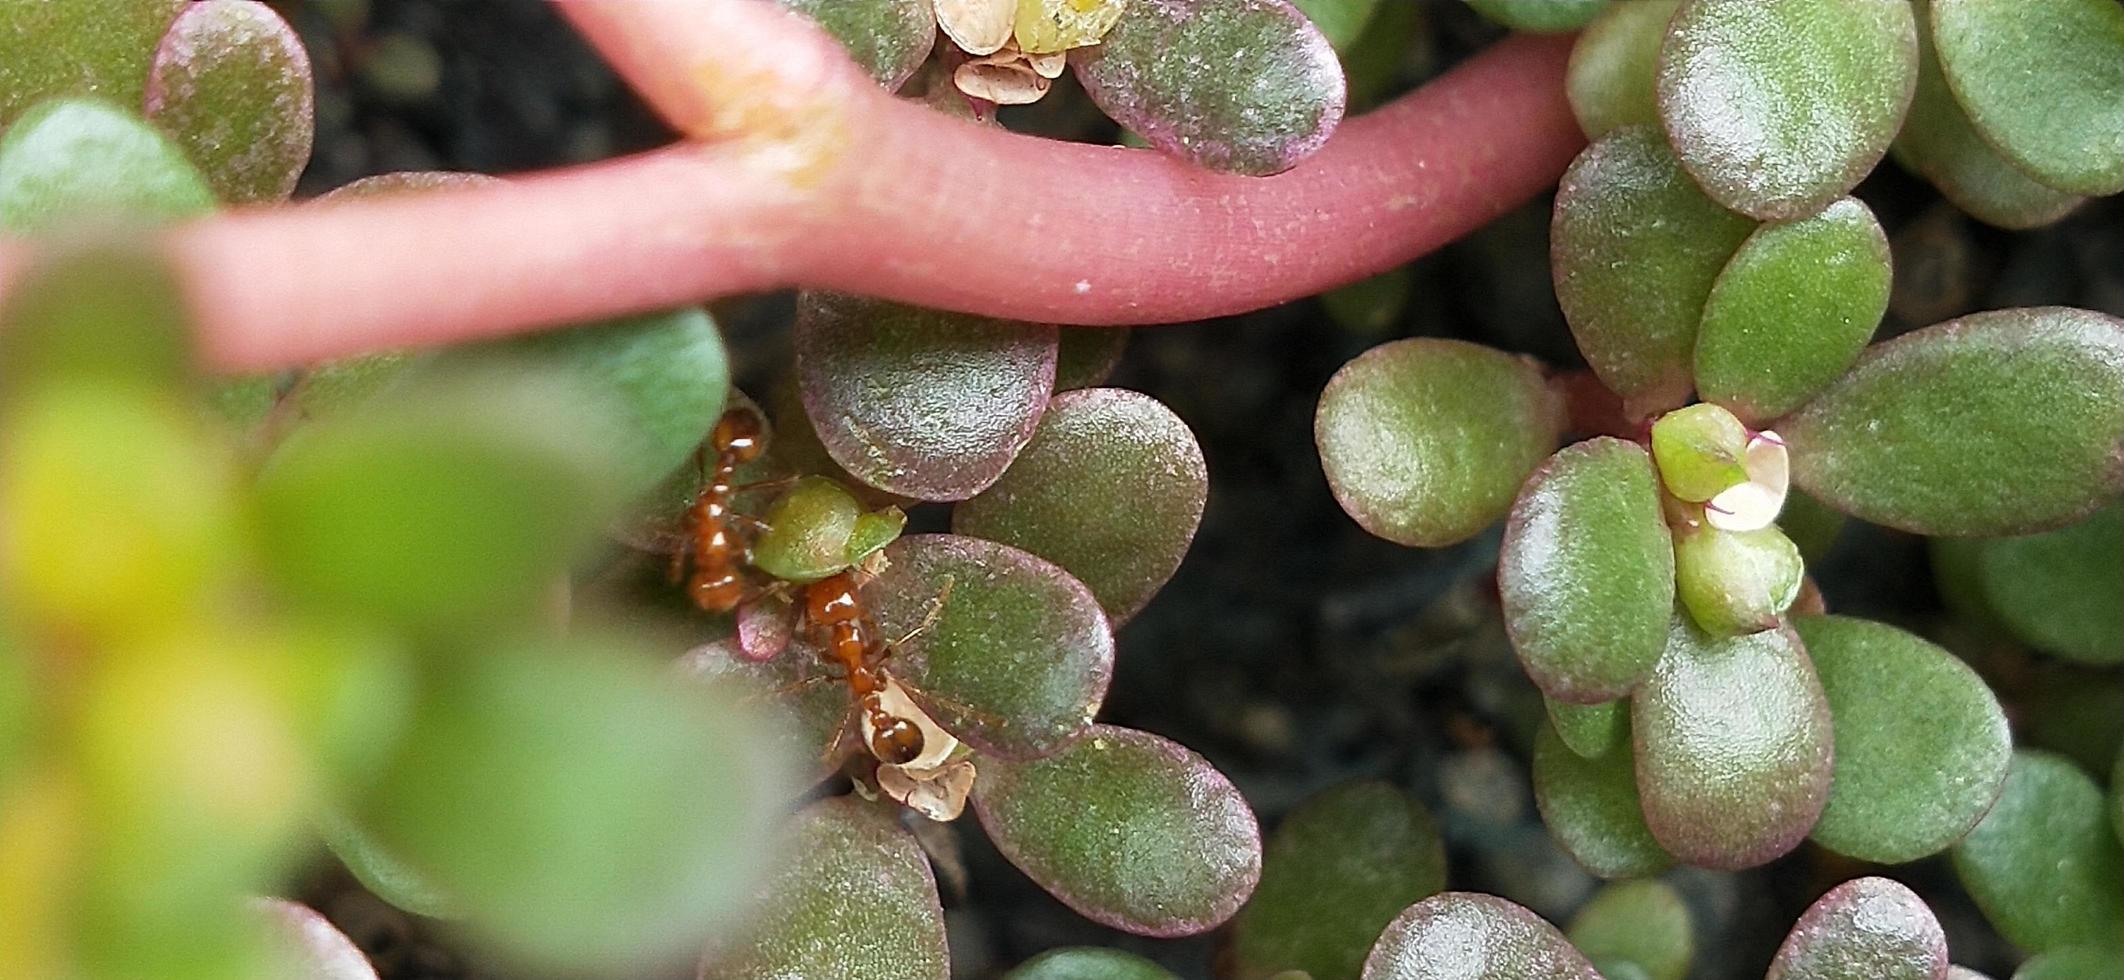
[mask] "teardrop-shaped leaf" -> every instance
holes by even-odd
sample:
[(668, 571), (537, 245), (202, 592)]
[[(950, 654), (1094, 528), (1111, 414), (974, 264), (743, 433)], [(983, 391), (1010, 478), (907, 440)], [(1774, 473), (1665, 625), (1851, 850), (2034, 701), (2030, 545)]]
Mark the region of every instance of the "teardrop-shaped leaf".
[(115, 105), (139, 105), (158, 40), (191, 0), (69, 0), (60, 4), (43, 0), (0, 0), (0, 128), (5, 128), (33, 103), (59, 96), (95, 95)]
[(304, 980), (376, 980), (377, 974), (360, 949), (323, 916), (306, 906), (279, 899), (256, 899), (250, 908), (261, 920), (268, 934), (267, 945), (274, 976), (300, 978)]
[(1706, 303), (1695, 354), (1695, 376), (1700, 398), (1726, 407), (1752, 425), (1788, 413), (1845, 373), (1862, 352), (1887, 308), (1892, 273), (1887, 238), (1869, 209), (1855, 198), (1839, 199), (1817, 214), (1788, 223), (1761, 226), (1742, 244), (1719, 276)]
[(2112, 950), (2080, 946), (2056, 948), (2025, 960), (2013, 975), (2013, 980), (2124, 980), (2124, 955)]
[(1902, 884), (1882, 877), (1866, 877), (1844, 882), (1815, 901), (1802, 915), (1780, 947), (1765, 980), (1843, 980), (1860, 976), (1875, 980), (1941, 980), (1948, 970), (1946, 936), (1928, 904)]
[(1977, 565), (1978, 579), (1992, 609), (2014, 634), (2033, 646), (2074, 661), (2099, 666), (2124, 662), (2124, 604), (2117, 600), (2124, 592), (2124, 505), (2111, 504), (2087, 520), (2044, 534), (1988, 541), (1982, 544)]
[(1718, 206), (1685, 174), (1657, 129), (1634, 125), (1613, 130), (1582, 152), (1562, 178), (1553, 209), (1551, 253), (1555, 292), (1579, 348), (1603, 383), (1628, 403), (1639, 417), (1682, 405), (1690, 392), (1693, 351), (1705, 303), (1720, 272), (1755, 225), (1747, 219)]
[(1030, 438), (1052, 391), (1057, 347), (1056, 328), (939, 312), (855, 297), (806, 292), (800, 299), (794, 340), (803, 405), (819, 437), (834, 460), (859, 479), (884, 491), (927, 500), (964, 500), (993, 483)]
[(2027, 0), (2007, 6), (1985, 0), (1931, 0), (1931, 31), (1945, 78), (1977, 131), (2014, 165), (2042, 183), (2074, 194), (2105, 195), (2124, 190), (2124, 7), (2104, 0)]
[(1412, 338), (1379, 345), (1343, 366), (1328, 382), (1317, 410), (1314, 435), (1329, 485), (1341, 507), (1367, 531), (1400, 544), (1439, 548), (1472, 537), (1505, 515), (1522, 481), (1554, 447), (1563, 423), (1563, 407), (1531, 363), (1498, 351), (1457, 340)]
[(2055, 306), (1976, 313), (1877, 344), (1846, 377), (1776, 427), (1790, 445), (1793, 481), (1835, 507), (1870, 521), (1930, 535), (1995, 535), (2023, 533), (2062, 525), (2090, 513), (2124, 488), (2124, 321), (2085, 310)]
[(1642, 970), (1647, 980), (1681, 980), (1688, 970), (1695, 950), (1692, 921), (1687, 903), (1673, 887), (1657, 880), (1644, 879), (1616, 882), (1603, 887), (1575, 914), (1566, 932), (1574, 946), (1595, 962), (1626, 961)]
[(949, 974), (944, 923), (936, 882), (923, 849), (912, 834), (901, 826), (894, 809), (845, 796), (815, 802), (796, 815), (781, 853), (785, 862), (765, 890), (763, 900), (748, 913), (753, 924), (745, 933), (705, 954), (699, 973), (700, 980), (772, 980), (797, 976), (810, 980), (871, 980), (882, 977), (944, 980)]
[(1363, 980), (1430, 980), (1453, 977), (1493, 977), (1517, 980), (1599, 980), (1599, 975), (1554, 927), (1524, 908), (1496, 896), (1464, 892), (1446, 892), (1412, 905), (1390, 923), (1364, 963)]
[(1658, 479), (1648, 453), (1631, 442), (1600, 436), (1563, 449), (1529, 478), (1508, 522), (1499, 559), (1498, 583), (1511, 642), (1529, 676), (1551, 697), (1578, 703), (1594, 703), (1624, 696), (1650, 673), (1667, 641), (1667, 626), (1675, 602), (1674, 547), (1660, 510)]
[(907, 81), (928, 57), (934, 42), (937, 27), (933, 0), (779, 0), (784, 5), (812, 19), (842, 44), (853, 58), (885, 88), (892, 91)]
[(1735, 870), (1759, 865), (1792, 850), (1815, 824), (1827, 797), (1832, 769), (1832, 733), (1828, 703), (1798, 636), (1787, 627), (1719, 640), (1707, 637), (1678, 615), (1657, 669), (1632, 698), (1637, 780), (1647, 824), (1660, 844), (1684, 862), (1719, 870)]
[(1638, 124), (1657, 125), (1658, 115), (1655, 84), (1660, 50), (1667, 25), (1681, 0), (1633, 0), (1608, 5), (1585, 29), (1573, 47), (1567, 74), (1567, 94), (1578, 123), (1589, 140), (1597, 140), (1618, 127)]
[(215, 207), (213, 191), (180, 149), (143, 120), (99, 101), (76, 99), (43, 103), (21, 116), (0, 137), (0, 231), (19, 234), (45, 232), (79, 221), (161, 222), (208, 213)]
[(691, 648), (677, 663), (678, 672), (688, 679), (728, 688), (759, 711), (778, 714), (783, 722), (747, 744), (770, 738), (781, 742), (771, 748), (774, 755), (804, 764), (799, 776), (815, 782), (840, 767), (858, 746), (851, 734), (852, 699), (844, 680), (834, 677), (816, 646), (799, 637), (775, 658), (761, 658), (749, 655), (730, 637)]
[(1125, 351), (1130, 331), (1123, 329), (1092, 327), (1064, 327), (1058, 329), (1058, 349), (1054, 387), (1056, 392), (1100, 386), (1105, 383)]
[(1186, 424), (1153, 397), (1122, 389), (1098, 388), (1063, 393), (1053, 399), (1032, 438), (1001, 478), (981, 494), (953, 508), (953, 531), (1008, 544), (1053, 561), (1089, 587), (1113, 622), (1124, 622), (1140, 610), (1177, 569), (1200, 523), (1207, 492), (1207, 473), (1199, 446)]
[(2124, 936), (2124, 853), (2106, 821), (2102, 791), (2088, 775), (2063, 758), (2043, 751), (2016, 751), (2001, 796), (1983, 820), (1952, 851), (1955, 872), (2000, 935), (2026, 950), (2036, 953), (2071, 944), (2116, 945)]
[(1605, 878), (1626, 878), (1654, 874), (1672, 865), (1673, 859), (1654, 838), (1646, 824), (1637, 785), (1632, 754), (1627, 745), (1618, 744), (1599, 756), (1585, 757), (1567, 747), (1551, 725), (1544, 725), (1537, 735), (1532, 762), (1533, 785), (1542, 820), (1563, 850), (1593, 875)]
[(1919, 22), (1920, 64), (1915, 94), (1903, 127), (1890, 151), (1899, 164), (1929, 180), (1948, 200), (1977, 219), (1996, 226), (2017, 230), (2055, 222), (2086, 199), (2042, 184), (2015, 167), (1979, 135), (1943, 77), (1933, 45), (1926, 4), (1912, 4)]
[(973, 798), (982, 825), (1004, 856), (1063, 902), (1095, 922), (1139, 934), (1166, 937), (1199, 933), (1227, 921), (1253, 892), (1261, 871), (1262, 845), (1254, 815), (1236, 789), (1204, 759), (1174, 742), (1143, 732), (1099, 724), (1085, 738), (1046, 758), (1023, 763), (991, 758), (983, 761)]
[(1346, 52), (1363, 34), (1380, 5), (1381, 0), (1292, 0), (1295, 6), (1311, 20), (1338, 52)]
[(1095, 947), (1070, 947), (1048, 951), (1023, 964), (1004, 976), (1003, 980), (1179, 980), (1174, 974), (1144, 958), (1120, 950)]
[(459, 903), (440, 889), (429, 874), (408, 864), (350, 816), (343, 813), (328, 813), (318, 821), (319, 835), (334, 857), (374, 896), (403, 911), (430, 918), (453, 919), (463, 914)]
[(203, 172), (220, 200), (232, 204), (286, 201), (310, 157), (314, 133), (312, 76), (308, 55), (292, 28), (271, 8), (254, 0), (199, 0), (186, 9), (163, 38), (149, 76), (145, 105), (147, 117), (179, 144)]
[(1380, 931), (1405, 907), (1445, 888), (1447, 855), (1435, 825), (1421, 805), (1399, 790), (1383, 782), (1360, 782), (1329, 790), (1298, 806), (1268, 841), (1259, 889), (1234, 921), (1232, 953), (1240, 980), (1263, 980), (1285, 970), (1299, 969), (1317, 980), (1355, 978)]
[(1661, 120), (1683, 166), (1720, 204), (1765, 220), (1788, 220), (1814, 213), (1855, 186), (1884, 155), (1911, 100), (1917, 68), (1916, 30), (1909, 4), (1874, 0), (1692, 0), (1676, 13), (1662, 51), (1658, 83)]
[(1467, 0), (1469, 6), (1485, 17), (1512, 30), (1537, 33), (1560, 33), (1578, 30), (1602, 12), (1610, 0)]
[(1047, 755), (1083, 735), (1104, 698), (1112, 667), (1113, 639), (1105, 617), (1089, 590), (1051, 562), (1007, 545), (956, 535), (916, 535), (900, 538), (885, 550), (886, 570), (863, 591), (885, 638), (914, 634), (896, 650), (889, 665), (913, 698), (947, 730), (984, 752), (1020, 759)]
[(1815, 666), (1834, 719), (1834, 767), (1829, 799), (1811, 837), (1838, 853), (1881, 864), (1901, 864), (1939, 852), (1961, 838), (1991, 807), (2005, 778), (2012, 743), (2004, 713), (1984, 682), (1960, 659), (1921, 638), (1891, 626), (1840, 616), (1807, 616), (1793, 622)]
[(1587, 759), (1598, 758), (1623, 741), (1627, 730), (1628, 707), (1625, 698), (1590, 704), (1574, 704), (1543, 695), (1546, 714), (1558, 737), (1575, 753)]
[(1287, 170), (1320, 148), (1342, 119), (1346, 105), (1346, 84), (1341, 65), (1326, 36), (1286, 0), (1140, 0), (1130, 3), (1100, 44), (1071, 51), (1070, 62), (1088, 94), (1110, 117), (1163, 151), (1214, 170), (1265, 176)]

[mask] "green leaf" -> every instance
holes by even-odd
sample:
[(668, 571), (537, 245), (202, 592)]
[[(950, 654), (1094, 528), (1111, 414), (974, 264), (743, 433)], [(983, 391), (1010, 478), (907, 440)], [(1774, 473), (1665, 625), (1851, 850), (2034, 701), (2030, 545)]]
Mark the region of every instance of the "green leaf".
[(1832, 768), (1831, 721), (1828, 704), (1799, 638), (1788, 627), (1720, 640), (1706, 636), (1678, 616), (1658, 668), (1631, 699), (1637, 778), (1647, 824), (1660, 844), (1684, 862), (1717, 870), (1739, 870), (1764, 863), (1796, 847), (1816, 822), (1828, 794)]
[(1695, 354), (1695, 376), (1700, 397), (1729, 409), (1756, 426), (1789, 412), (1844, 374), (1859, 357), (1887, 309), (1892, 271), (1887, 238), (1869, 209), (1855, 198), (1839, 199), (1817, 214), (1788, 223), (1761, 226), (1740, 247), (1718, 277), (1707, 300)]
[(844, 795), (812, 804), (796, 815), (782, 851), (784, 863), (766, 890), (766, 898), (747, 912), (754, 926), (727, 943), (712, 945), (699, 972), (700, 980), (772, 980), (797, 976), (810, 980), (871, 980), (882, 977), (943, 980), (949, 975), (943, 914), (929, 859), (913, 835), (900, 825), (895, 809)]
[(1468, 5), (1488, 19), (1516, 31), (1539, 33), (1563, 33), (1580, 29), (1602, 12), (1609, 0), (1467, 0)]
[(2112, 822), (2118, 840), (2124, 843), (2124, 746), (2120, 746), (2117, 761), (2113, 768), (2110, 784), (2110, 806)]
[(1802, 915), (1777, 952), (1765, 980), (1844, 980), (1858, 976), (1876, 980), (1936, 980), (1948, 970), (1946, 936), (1932, 911), (1920, 897), (1898, 882), (1879, 877), (1866, 877), (1844, 882), (1815, 901)]
[(846, 48), (851, 56), (885, 88), (893, 91), (906, 82), (929, 56), (937, 31), (933, 0), (779, 0), (784, 5), (814, 20)]
[(1715, 404), (1698, 403), (1661, 415), (1651, 426), (1651, 450), (1661, 481), (1667, 491), (1683, 501), (1702, 503), (1749, 479), (1744, 462), (1750, 432), (1735, 414)]
[(1515, 980), (1599, 980), (1599, 975), (1554, 927), (1520, 906), (1494, 896), (1463, 892), (1446, 892), (1410, 906), (1385, 929), (1364, 965), (1363, 980), (1425, 980), (1448, 977), (1494, 977)]
[(1419, 803), (1385, 782), (1359, 782), (1329, 790), (1299, 805), (1267, 842), (1260, 885), (1234, 922), (1232, 953), (1239, 979), (1259, 980), (1290, 969), (1302, 970), (1315, 980), (1355, 980), (1371, 945), (1385, 926), (1406, 906), (1442, 890), (1447, 880), (1444, 845), (1431, 818)]
[(1054, 390), (1060, 392), (1103, 385), (1118, 364), (1126, 348), (1130, 330), (1105, 327), (1063, 327), (1058, 329), (1058, 349)]
[(1578, 123), (1589, 140), (1595, 140), (1624, 125), (1657, 125), (1656, 77), (1659, 53), (1669, 23), (1681, 0), (1633, 0), (1608, 5), (1588, 24), (1574, 46), (1567, 72), (1567, 94)]
[[(1342, 119), (1346, 106), (1346, 81), (1339, 61), (1326, 35), (1286, 0), (1185, 0), (1129, 3), (1102, 43), (1070, 52), (1070, 62), (1089, 96), (1107, 115), (1160, 150), (1210, 169), (1252, 175), (1266, 175), (1285, 171), (1320, 148)], [(1231, 65), (1231, 70), (1204, 70), (1212, 65)]]
[(2090, 947), (2060, 947), (2027, 959), (2013, 975), (2013, 980), (2124, 980), (2124, 955), (2115, 951)]
[(1542, 820), (1558, 844), (1587, 871), (1602, 878), (1628, 878), (1658, 873), (1672, 864), (1674, 858), (1660, 846), (1645, 823), (1631, 752), (1620, 743), (1599, 756), (1585, 757), (1566, 746), (1552, 725), (1544, 725), (1537, 735), (1532, 762), (1533, 785)]
[(117, 105), (139, 105), (158, 41), (190, 0), (0, 0), (0, 129), (12, 124), (32, 103), (58, 96), (95, 95)]
[(1547, 695), (1542, 695), (1546, 714), (1558, 737), (1576, 754), (1587, 759), (1598, 758), (1620, 743), (1626, 735), (1628, 714), (1626, 699), (1619, 699), (1591, 704), (1578, 704), (1561, 701)]
[(1576, 913), (1566, 932), (1575, 947), (1594, 961), (1620, 960), (1640, 967), (1648, 980), (1682, 980), (1694, 955), (1692, 921), (1687, 904), (1674, 888), (1657, 880), (1643, 879), (1611, 883), (1602, 888)]
[(314, 133), (312, 75), (309, 59), (299, 37), (273, 9), (253, 0), (202, 0), (189, 6), (169, 29), (154, 57), (144, 105), (148, 118), (180, 145), (205, 175), (220, 200), (232, 204), (285, 201), (310, 158)]
[(408, 864), (347, 813), (332, 812), (318, 819), (318, 831), (328, 849), (365, 889), (388, 904), (415, 915), (441, 919), (455, 919), (463, 914), (460, 904), (436, 885), (429, 874)]
[(1293, 4), (1318, 28), (1338, 52), (1345, 52), (1361, 37), (1380, 4), (1380, 0), (1292, 0)]
[(1021, 759), (1048, 755), (1085, 735), (1106, 693), (1114, 652), (1112, 633), (1091, 592), (1060, 568), (1036, 556), (1002, 544), (954, 535), (917, 535), (900, 538), (885, 550), (887, 568), (863, 590), (883, 637), (913, 636), (896, 649), (889, 666), (913, 699), (945, 729), (985, 753)]
[(1826, 502), (1863, 519), (1918, 533), (1946, 535), (2001, 535), (2047, 529), (2081, 518), (2118, 494), (2124, 477), (2124, 321), (2082, 309), (2040, 307), (1975, 313), (1876, 345), (1845, 378), (1776, 427), (1791, 447), (1793, 480)]
[(1788, 493), (1784, 508), (1778, 517), (1777, 526), (1796, 544), (1805, 562), (1814, 563), (1824, 560), (1835, 545), (1847, 520), (1845, 515), (1827, 506), (1811, 495), (1793, 488)]
[(1717, 277), (1755, 225), (1747, 219), (1719, 207), (1686, 175), (1658, 131), (1648, 126), (1627, 126), (1611, 131), (1581, 153), (1563, 177), (1555, 201), (1552, 225), (1552, 269), (1557, 297), (1581, 352), (1606, 386), (1623, 397), (1638, 418), (1684, 404), (1690, 391), (1693, 352), (1706, 301)]
[(1562, 401), (1545, 386), (1538, 370), (1526, 360), (1462, 341), (1413, 337), (1377, 346), (1344, 366), (1328, 381), (1317, 410), (1314, 435), (1329, 485), (1340, 505), (1367, 531), (1400, 544), (1435, 548), (1468, 539), (1506, 515), (1523, 480), (1554, 447), (1564, 419)]
[(166, 390), (181, 390), (192, 378), (194, 366), (181, 283), (176, 270), (155, 248), (139, 243), (84, 242), (49, 246), (32, 257), (0, 299), (0, 400), (18, 399), (47, 383), (91, 380)]
[(43, 103), (23, 115), (0, 136), (0, 231), (18, 234), (46, 233), (81, 221), (162, 222), (210, 213), (216, 204), (211, 189), (179, 148), (141, 119), (96, 100), (76, 99)]
[(2085, 773), (2061, 757), (2035, 750), (2016, 751), (2001, 796), (1984, 818), (1953, 850), (1953, 864), (1960, 879), (1994, 927), (2008, 940), (2032, 953), (2075, 944), (2114, 946), (2124, 939), (2124, 892), (2117, 887), (2124, 878), (2124, 849), (2106, 825), (2102, 790)]
[(1389, 335), (1407, 307), (1415, 286), (1414, 275), (1410, 266), (1403, 265), (1320, 294), (1322, 305), (1338, 327), (1352, 336), (1374, 339)]
[(1156, 399), (1133, 391), (1101, 388), (1067, 392), (1053, 398), (1032, 438), (1001, 478), (979, 495), (956, 506), (951, 519), (954, 532), (1008, 544), (1053, 561), (1089, 587), (1113, 622), (1124, 622), (1140, 610), (1178, 568), (1199, 525), (1207, 493), (1207, 474), (1200, 448), (1186, 424)]
[(1839, 616), (1798, 617), (1793, 623), (1813, 660), (1834, 719), (1834, 767), (1828, 803), (1812, 832), (1813, 839), (1838, 853), (1881, 864), (1901, 864), (1937, 853), (1961, 838), (1991, 807), (2005, 778), (2012, 745), (2005, 715), (1986, 685), (1965, 663), (1943, 649), (1892, 626)]
[(1054, 327), (944, 313), (853, 297), (808, 292), (800, 297), (795, 335), (797, 369), (805, 412), (831, 457), (861, 481), (888, 492), (928, 500), (965, 500), (994, 482), (1031, 437), (1053, 389), (1058, 334)]
[(377, 974), (361, 950), (326, 918), (306, 906), (278, 899), (253, 899), (250, 909), (258, 916), (268, 935), (266, 942), (275, 967), (274, 976), (299, 977), (305, 980), (376, 980)]
[(2086, 520), (2052, 532), (1981, 543), (1976, 574), (1991, 607), (2010, 630), (2031, 645), (2072, 661), (2093, 665), (2124, 663), (2124, 605), (2116, 598), (2124, 593), (2124, 505), (2112, 504)]
[(1909, 4), (1876, 0), (1691, 0), (1676, 13), (1663, 47), (1658, 82), (1660, 118), (1683, 166), (1720, 204), (1764, 220), (1787, 220), (1813, 214), (1854, 187), (1884, 155), (1911, 99), (1917, 70), (1916, 30)]
[(1649, 675), (1666, 644), (1667, 626), (1675, 600), (1674, 552), (1660, 509), (1658, 480), (1648, 454), (1631, 442), (1601, 436), (1563, 449), (1529, 478), (1508, 522), (1499, 559), (1498, 585), (1511, 642), (1529, 676), (1550, 696), (1578, 703), (1600, 702), (1626, 695)]
[(854, 734), (853, 701), (844, 678), (838, 677), (809, 637), (793, 637), (776, 655), (764, 658), (747, 655), (735, 637), (723, 637), (689, 650), (677, 661), (677, 673), (690, 680), (734, 692), (756, 711), (775, 714), (781, 723), (752, 738), (755, 743), (773, 739), (772, 755), (806, 764), (799, 774), (808, 782), (817, 782), (839, 769), (858, 747)]
[(2074, 194), (2105, 195), (2124, 190), (2124, 9), (2109, 0), (2028, 0), (2007, 6), (1984, 0), (1931, 0), (1932, 36), (1946, 80), (1977, 131), (2013, 164), (2041, 183)]
[(1067, 905), (1097, 923), (1139, 934), (1167, 937), (1205, 932), (1229, 919), (1253, 892), (1261, 871), (1261, 842), (1254, 814), (1225, 777), (1192, 751), (1149, 733), (1099, 724), (1084, 738), (1056, 754), (1030, 762), (984, 759), (973, 797), (981, 823), (1004, 856)]
[(1004, 976), (1003, 980), (1179, 980), (1175, 975), (1154, 963), (1136, 955), (1113, 949), (1090, 947), (1071, 947), (1048, 951), (1023, 964)]

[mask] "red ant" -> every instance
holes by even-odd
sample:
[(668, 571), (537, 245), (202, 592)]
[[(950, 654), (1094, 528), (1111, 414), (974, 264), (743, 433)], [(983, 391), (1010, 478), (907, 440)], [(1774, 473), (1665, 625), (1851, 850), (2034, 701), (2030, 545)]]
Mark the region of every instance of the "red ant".
[(731, 508), (740, 488), (735, 482), (736, 469), (758, 458), (762, 451), (762, 423), (756, 414), (748, 409), (734, 408), (720, 417), (709, 440), (716, 453), (714, 470), (704, 475), (703, 486), (684, 516), (686, 536), (672, 556), (670, 577), (677, 582), (690, 553), (694, 570), (686, 585), (688, 593), (699, 608), (712, 613), (729, 613), (748, 598), (751, 592), (742, 574), (751, 552), (732, 526), (738, 517)]
[(806, 586), (804, 596), (806, 620), (821, 634), (822, 655), (842, 667), (858, 709), (867, 715), (872, 731), (867, 748), (878, 760), (895, 765), (905, 765), (920, 757), (925, 747), (923, 734), (914, 721), (893, 715), (884, 706), (880, 695), (888, 680), (881, 664), (891, 647), (875, 634), (877, 629), (861, 607), (855, 570), (846, 570)]

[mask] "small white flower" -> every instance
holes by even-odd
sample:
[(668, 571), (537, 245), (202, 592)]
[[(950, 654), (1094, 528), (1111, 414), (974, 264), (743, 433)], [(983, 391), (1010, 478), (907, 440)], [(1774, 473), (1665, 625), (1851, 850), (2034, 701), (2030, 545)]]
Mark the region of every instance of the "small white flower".
[(1789, 490), (1789, 457), (1786, 445), (1774, 431), (1765, 430), (1753, 434), (1746, 445), (1742, 465), (1748, 479), (1713, 496), (1704, 506), (1706, 522), (1716, 529), (1736, 532), (1755, 531), (1771, 525), (1779, 515)]

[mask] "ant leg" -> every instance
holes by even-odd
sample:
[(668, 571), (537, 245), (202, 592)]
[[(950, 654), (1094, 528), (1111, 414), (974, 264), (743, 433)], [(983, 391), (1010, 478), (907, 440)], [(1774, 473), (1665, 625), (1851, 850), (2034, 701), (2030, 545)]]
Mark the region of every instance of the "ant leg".
[(792, 475), (754, 481), (733, 486), (732, 491), (734, 495), (739, 494), (789, 489), (802, 480), (802, 476)]
[(674, 585), (680, 583), (684, 574), (685, 563), (691, 552), (691, 542), (689, 536), (682, 539), (673, 550), (670, 557), (667, 572), (667, 580)]
[(732, 523), (745, 525), (751, 529), (755, 535), (771, 531), (773, 527), (760, 519), (749, 514), (731, 513), (727, 517)]
[(955, 577), (946, 574), (940, 591), (929, 602), (923, 618), (912, 629), (888, 646), (895, 647), (903, 646), (933, 626), (941, 616), (944, 605), (951, 593), (955, 583)]

